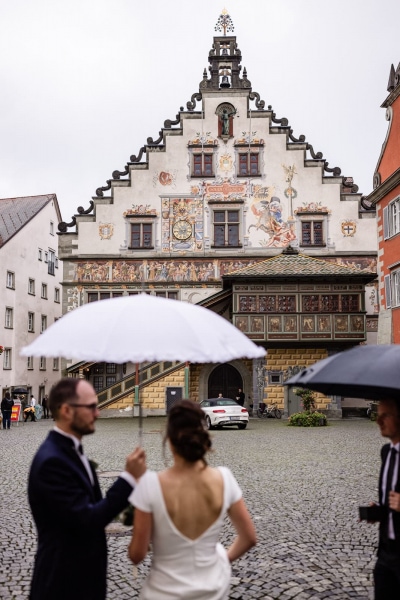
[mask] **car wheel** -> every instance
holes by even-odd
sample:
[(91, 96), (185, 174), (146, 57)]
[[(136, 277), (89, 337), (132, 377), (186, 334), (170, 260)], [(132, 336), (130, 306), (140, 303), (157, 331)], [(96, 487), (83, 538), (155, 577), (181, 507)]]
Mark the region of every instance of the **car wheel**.
[(209, 416), (207, 416), (206, 419), (207, 429), (210, 430), (213, 428), (211, 424), (211, 421)]
[(240, 423), (239, 425), (238, 423), (238, 427), (241, 431), (242, 430), (246, 429), (247, 425), (247, 423)]

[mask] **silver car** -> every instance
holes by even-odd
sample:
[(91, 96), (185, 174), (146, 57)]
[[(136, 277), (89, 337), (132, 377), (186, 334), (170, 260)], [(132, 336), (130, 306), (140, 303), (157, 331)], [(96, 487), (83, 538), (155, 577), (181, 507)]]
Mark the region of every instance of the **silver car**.
[(200, 406), (205, 414), (208, 429), (221, 428), (224, 426), (236, 426), (240, 429), (246, 429), (249, 419), (248, 411), (233, 400), (228, 398), (219, 397), (200, 401)]

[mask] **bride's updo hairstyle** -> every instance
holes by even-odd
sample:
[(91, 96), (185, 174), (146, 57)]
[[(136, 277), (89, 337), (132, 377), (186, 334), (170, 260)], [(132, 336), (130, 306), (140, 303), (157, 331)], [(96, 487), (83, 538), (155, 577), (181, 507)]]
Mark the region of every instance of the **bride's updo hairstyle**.
[(180, 456), (189, 462), (195, 462), (201, 459), (206, 465), (205, 454), (211, 449), (212, 443), (208, 431), (205, 427), (205, 416), (198, 404), (189, 400), (183, 400), (175, 403), (168, 415), (166, 437)]

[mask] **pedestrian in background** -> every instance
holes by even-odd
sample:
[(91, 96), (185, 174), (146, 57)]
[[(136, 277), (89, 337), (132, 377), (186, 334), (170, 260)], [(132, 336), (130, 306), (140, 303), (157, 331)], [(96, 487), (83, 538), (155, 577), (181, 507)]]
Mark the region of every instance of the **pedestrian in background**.
[(1, 405), (1, 410), (3, 422), (3, 429), (10, 429), (11, 425), (11, 420), (12, 408), (15, 402), (12, 400), (9, 392), (6, 392), (2, 400)]
[(49, 418), (48, 398), (48, 397), (49, 396), (45, 395), (42, 400), (43, 418), (45, 419)]
[(236, 397), (236, 401), (239, 405), (243, 407), (244, 405), (245, 399), (245, 395), (242, 389), (240, 388), (238, 388), (238, 392)]

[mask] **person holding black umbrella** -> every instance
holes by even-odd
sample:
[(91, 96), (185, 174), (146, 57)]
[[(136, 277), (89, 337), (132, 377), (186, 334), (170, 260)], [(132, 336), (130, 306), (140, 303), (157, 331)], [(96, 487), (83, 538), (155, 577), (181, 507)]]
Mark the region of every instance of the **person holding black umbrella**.
[(381, 457), (382, 461), (379, 482), (379, 500), (380, 516), (378, 558), (374, 570), (375, 600), (398, 600), (400, 596), (400, 474), (399, 463), (400, 441), (400, 403), (392, 399), (383, 399), (378, 404), (377, 423), (383, 436), (389, 438), (390, 443), (384, 445), (381, 450)]

